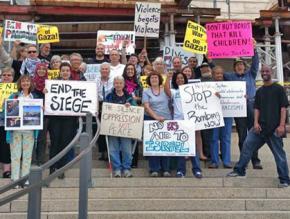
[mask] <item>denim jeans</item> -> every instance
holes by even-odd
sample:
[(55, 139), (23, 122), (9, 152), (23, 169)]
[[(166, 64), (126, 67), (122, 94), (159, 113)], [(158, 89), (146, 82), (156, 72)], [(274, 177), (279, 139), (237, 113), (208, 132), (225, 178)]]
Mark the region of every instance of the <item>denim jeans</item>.
[(289, 176), (288, 164), (287, 161), (286, 154), (283, 148), (283, 142), (281, 137), (278, 137), (274, 132), (272, 135), (268, 136), (264, 136), (260, 134), (255, 133), (253, 129), (251, 129), (248, 134), (243, 146), (238, 163), (235, 165), (234, 170), (235, 171), (240, 175), (245, 175), (246, 173), (246, 167), (251, 158), (252, 154), (266, 143), (269, 147), (274, 157), (275, 161), (280, 182), (283, 183), (290, 183)]
[[(193, 174), (197, 172), (202, 172), (200, 165), (200, 159), (198, 153), (196, 153), (196, 156), (190, 157), (192, 165), (192, 172)], [(177, 172), (182, 172), (182, 173), (185, 177), (186, 173), (186, 162), (185, 157), (177, 157)]]
[[(219, 164), (219, 147), (220, 149), (221, 147), (221, 152), (222, 156), (223, 164), (228, 165), (230, 165), (231, 161), (231, 137), (232, 125), (233, 119), (231, 118), (224, 118), (224, 122), (226, 126), (213, 129), (213, 134), (211, 143), (210, 147), (211, 155), (211, 163), (214, 164)], [(220, 147), (219, 146), (219, 141), (220, 143)]]
[(149, 166), (150, 172), (160, 172), (160, 171), (164, 172), (168, 172), (170, 171), (169, 166), (170, 168), (170, 158), (166, 156), (149, 156), (148, 159)]
[[(108, 136), (108, 138), (111, 162), (112, 162), (112, 166), (114, 171), (125, 170), (129, 170), (131, 169), (132, 157), (132, 148), (131, 139), (129, 138), (116, 137), (112, 136)], [(120, 155), (120, 151), (122, 156), (122, 162), (120, 156)]]

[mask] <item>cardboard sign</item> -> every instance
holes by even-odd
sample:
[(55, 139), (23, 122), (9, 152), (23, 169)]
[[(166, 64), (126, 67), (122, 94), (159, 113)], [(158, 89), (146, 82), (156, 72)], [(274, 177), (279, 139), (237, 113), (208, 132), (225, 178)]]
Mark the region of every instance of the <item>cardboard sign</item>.
[(95, 81), (96, 79), (96, 78), (100, 77), (100, 70), (101, 64), (87, 64), (86, 73), (85, 71), (84, 75), (87, 81)]
[(45, 115), (53, 115), (60, 116), (64, 115), (71, 116), (84, 116), (88, 112), (93, 113), (93, 117), (97, 111), (97, 90), (96, 83), (92, 82), (80, 81), (51, 80), (45, 80), (45, 87), (47, 90), (45, 97)]
[(254, 54), (252, 32), (252, 25), (250, 21), (238, 21), (236, 22), (230, 22), (212, 23), (206, 24), (207, 33), (208, 37), (208, 50), (209, 50), (208, 54), (210, 58), (234, 58), (244, 56), (253, 56)]
[(246, 82), (242, 81), (241, 82), (235, 81), (219, 81), (217, 82), (206, 82), (208, 83), (215, 87), (215, 89), (220, 95), (220, 101), (222, 108), (223, 116), (226, 117), (247, 117), (247, 112), (246, 99), (245, 94), (246, 96)]
[(32, 23), (21, 22), (10, 20), (6, 20), (5, 23), (4, 37), (4, 41), (14, 41), (19, 40), (24, 43), (32, 44), (36, 44), (37, 38), (37, 25)]
[(143, 150), (143, 155), (146, 156), (195, 156), (195, 130), (194, 125), (192, 121), (180, 120), (172, 120), (174, 121), (167, 120), (163, 122), (159, 122), (154, 120), (155, 121), (144, 121), (144, 127)]
[(59, 78), (60, 74), (60, 70), (56, 69), (58, 70), (48, 70), (48, 79), (50, 80)]
[(216, 91), (213, 89), (213, 85), (206, 82), (199, 83), (195, 83), (179, 86), (183, 112), (184, 118), (185, 120), (189, 120), (195, 123), (196, 130), (200, 130), (213, 128), (220, 127), (224, 126), (224, 122), (223, 118), (222, 109), (219, 98), (215, 95)]
[(185, 50), (181, 47), (175, 47), (165, 46), (163, 52), (163, 59), (165, 62), (167, 67), (171, 69), (173, 66), (172, 59), (175, 57), (180, 57), (182, 61), (182, 65), (184, 66), (188, 64), (188, 59), (191, 57), (195, 57), (196, 55), (191, 52)]
[[(146, 82), (148, 76), (140, 76), (140, 82), (142, 87), (145, 88), (149, 88), (149, 85), (147, 84), (147, 80)], [(163, 75), (162, 78), (163, 78), (163, 82), (162, 84), (164, 87), (166, 80), (167, 77)]]
[(42, 130), (43, 128), (43, 112), (42, 108), (43, 104), (43, 100), (41, 99), (10, 99), (5, 101), (5, 130)]
[(4, 111), (3, 110), (4, 104), (5, 99), (6, 99), (12, 94), (16, 92), (17, 92), (17, 84), (15, 83), (0, 83), (0, 112)]
[(125, 105), (108, 103), (104, 102), (102, 106), (101, 129), (99, 134), (114, 136), (131, 138), (136, 139), (141, 139), (142, 137), (143, 122), (144, 114), (144, 108), (135, 106), (126, 107)]
[(97, 44), (101, 43), (102, 44), (105, 46), (105, 54), (109, 54), (109, 51), (112, 49), (122, 50), (122, 46), (124, 40), (125, 41), (127, 42), (126, 47), (126, 53), (128, 54), (126, 55), (135, 53), (135, 35), (134, 31), (107, 31), (99, 30), (97, 34)]
[(202, 54), (206, 54), (207, 52), (207, 36), (206, 31), (204, 27), (198, 24), (191, 21), (188, 21), (185, 36), (184, 38), (183, 49), (189, 51), (193, 53)]
[(3, 27), (0, 27), (0, 37), (2, 37), (3, 29)]
[(135, 18), (134, 27), (135, 35), (138, 36), (145, 37), (159, 38), (160, 15), (161, 9), (161, 4), (159, 3), (138, 2), (137, 2), (136, 1), (135, 8)]
[(44, 43), (55, 43), (60, 41), (59, 36), (58, 27), (54, 26), (42, 25), (38, 25), (37, 40), (39, 44)]

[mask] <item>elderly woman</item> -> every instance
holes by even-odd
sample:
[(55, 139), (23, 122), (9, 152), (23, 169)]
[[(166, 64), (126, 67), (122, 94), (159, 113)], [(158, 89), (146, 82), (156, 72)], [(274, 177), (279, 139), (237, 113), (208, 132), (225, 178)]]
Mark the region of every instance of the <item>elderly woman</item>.
[(166, 66), (164, 62), (162, 57), (158, 57), (154, 60), (153, 65), (153, 69), (158, 73), (161, 75), (165, 75), (166, 73)]
[(56, 55), (52, 56), (52, 57), (50, 61), (50, 69), (55, 70), (59, 70), (60, 66), (62, 61), (60, 56), (59, 55)]

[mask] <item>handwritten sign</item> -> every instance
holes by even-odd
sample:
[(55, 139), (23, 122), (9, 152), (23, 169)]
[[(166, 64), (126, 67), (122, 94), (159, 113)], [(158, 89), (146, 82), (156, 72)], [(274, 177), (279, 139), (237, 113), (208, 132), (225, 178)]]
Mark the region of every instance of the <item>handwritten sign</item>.
[(230, 22), (212, 23), (206, 24), (207, 33), (208, 37), (208, 50), (209, 50), (208, 54), (210, 58), (234, 58), (244, 56), (252, 56), (254, 55), (252, 35), (252, 25), (250, 21), (239, 21), (237, 22)]
[(96, 79), (96, 78), (100, 77), (100, 70), (101, 64), (87, 64), (86, 73), (85, 71), (84, 75), (87, 81), (95, 81)]
[(143, 150), (143, 155), (146, 156), (195, 156), (195, 130), (194, 125), (191, 121), (181, 120), (169, 121), (171, 120), (167, 120), (163, 122), (153, 121), (144, 121), (144, 127)]
[(32, 44), (36, 44), (37, 38), (37, 25), (32, 23), (21, 22), (10, 20), (5, 20), (4, 39), (4, 41), (14, 41), (19, 40), (24, 43)]
[(38, 25), (37, 39), (38, 43), (55, 43), (60, 41), (59, 36), (58, 27), (54, 26), (42, 25)]
[(204, 27), (198, 24), (188, 20), (187, 27), (184, 39), (183, 48), (185, 50), (192, 52), (192, 53), (205, 54), (207, 53), (207, 36), (206, 31)]
[(60, 71), (58, 69), (56, 70), (48, 70), (48, 79), (50, 80), (59, 78)]
[(92, 82), (80, 81), (75, 81), (53, 80), (45, 80), (45, 87), (48, 91), (45, 96), (45, 115), (55, 115), (59, 116), (63, 115), (72, 116), (82, 116), (89, 112), (94, 115), (97, 111), (97, 90), (96, 83)]
[(159, 3), (138, 2), (137, 2), (136, 1), (135, 8), (135, 21), (134, 25), (135, 35), (138, 36), (145, 37), (159, 38), (160, 15), (161, 9), (161, 4)]
[(220, 127), (224, 126), (224, 122), (223, 118), (222, 109), (219, 98), (215, 95), (216, 91), (213, 89), (213, 85), (206, 82), (200, 83), (195, 83), (179, 86), (181, 98), (184, 117), (185, 120), (189, 120), (195, 123), (196, 130), (200, 130), (213, 128)]
[(42, 130), (43, 128), (43, 112), (42, 108), (43, 104), (43, 100), (41, 99), (10, 99), (5, 101), (5, 119), (4, 123), (5, 127), (5, 130)]
[[(141, 76), (140, 79), (141, 86), (144, 88), (149, 88), (149, 85), (147, 83), (147, 77), (149, 76)], [(162, 84), (164, 87), (166, 80), (167, 77), (163, 75), (162, 78), (163, 78), (163, 82)]]
[(105, 46), (105, 54), (109, 54), (109, 52), (111, 49), (115, 49), (122, 50), (122, 46), (124, 40), (125, 41), (127, 42), (126, 47), (126, 52), (127, 54), (131, 54), (135, 53), (135, 35), (134, 31), (107, 31), (99, 30), (97, 34), (97, 44), (101, 43), (102, 44)]
[(193, 53), (185, 50), (181, 47), (175, 47), (165, 46), (163, 52), (163, 59), (165, 62), (168, 68), (173, 68), (173, 66), (172, 59), (175, 57), (180, 57), (182, 61), (182, 65), (184, 65), (184, 66), (188, 64), (188, 59), (193, 56), (195, 56)]
[(142, 139), (142, 133), (144, 113), (144, 108), (135, 106), (126, 107), (125, 105), (108, 103), (104, 102), (102, 107), (102, 111), (101, 128), (100, 133), (104, 135), (123, 137), (138, 139)]
[(15, 83), (0, 83), (0, 112), (4, 111), (3, 110), (3, 107), (5, 99), (6, 99), (12, 94), (16, 92), (17, 92), (17, 84)]
[(3, 29), (3, 27), (0, 27), (0, 37), (2, 37)]

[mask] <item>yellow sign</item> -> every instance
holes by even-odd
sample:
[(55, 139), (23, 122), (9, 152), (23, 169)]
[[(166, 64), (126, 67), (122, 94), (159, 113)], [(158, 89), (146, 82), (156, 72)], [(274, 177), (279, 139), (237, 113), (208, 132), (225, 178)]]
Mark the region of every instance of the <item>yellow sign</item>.
[(185, 36), (184, 38), (183, 49), (194, 53), (202, 54), (206, 54), (208, 49), (207, 42), (207, 40), (206, 29), (202, 26), (198, 24), (191, 21), (188, 21)]
[(50, 80), (59, 78), (59, 70), (48, 70), (48, 79)]
[(12, 94), (16, 92), (17, 92), (17, 84), (15, 83), (0, 83), (0, 112), (4, 111), (3, 110), (4, 101)]
[(3, 28), (4, 27), (0, 27), (0, 38), (2, 36)]
[[(140, 82), (143, 88), (149, 88), (149, 86), (146, 81), (146, 80), (148, 76), (141, 76), (140, 78)], [(166, 80), (166, 76), (162, 76), (163, 80), (163, 86), (165, 84)]]
[(58, 27), (54, 26), (38, 25), (37, 40), (37, 42), (41, 44), (46, 43), (52, 43), (59, 42), (59, 36)]

